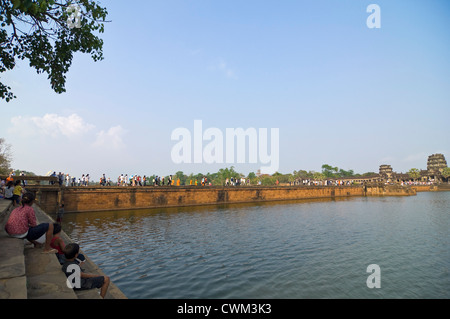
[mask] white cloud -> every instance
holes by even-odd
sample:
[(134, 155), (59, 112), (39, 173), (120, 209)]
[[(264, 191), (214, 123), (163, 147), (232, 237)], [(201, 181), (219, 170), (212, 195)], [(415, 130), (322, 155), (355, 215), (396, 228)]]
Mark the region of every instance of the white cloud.
[(190, 55), (195, 56), (200, 55), (202, 53), (202, 49), (194, 49), (196, 50), (191, 50), (189, 51)]
[[(91, 147), (98, 148), (105, 150), (117, 150), (122, 149), (125, 145), (122, 138), (127, 131), (119, 125), (111, 127), (107, 130), (95, 130), (95, 125), (88, 123), (81, 117), (74, 113), (68, 116), (62, 116), (55, 114), (46, 114), (41, 117), (26, 117), (18, 116), (11, 119), (12, 126), (9, 130), (10, 133), (20, 137), (31, 138), (39, 136), (54, 139), (61, 137), (69, 139), (73, 142), (77, 141), (83, 143), (83, 145), (89, 144)], [(65, 139), (60, 141), (66, 143)]]
[(221, 72), (228, 78), (237, 78), (235, 70), (228, 65), (223, 59), (220, 59), (218, 63), (214, 66), (212, 68), (213, 70), (217, 70)]
[(122, 138), (126, 131), (120, 125), (109, 128), (106, 132), (103, 130), (97, 133), (97, 137), (93, 145), (95, 147), (99, 147), (113, 150), (117, 150), (122, 149), (125, 145)]
[(62, 135), (69, 138), (77, 137), (83, 135), (94, 128), (95, 126), (84, 121), (81, 117), (76, 114), (71, 115), (66, 117), (55, 114), (46, 114), (41, 117), (26, 117), (18, 116), (11, 119), (13, 126), (10, 131), (26, 136), (34, 135), (35, 134), (54, 137)]

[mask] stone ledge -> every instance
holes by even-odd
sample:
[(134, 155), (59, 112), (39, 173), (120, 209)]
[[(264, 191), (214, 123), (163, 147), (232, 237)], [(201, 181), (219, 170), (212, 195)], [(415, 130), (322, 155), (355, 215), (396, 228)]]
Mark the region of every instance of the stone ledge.
[(12, 201), (0, 200), (0, 299), (27, 299), (27, 293), (26, 274), (24, 253), (24, 245), (23, 240), (9, 237), (7, 233), (5, 232), (4, 227), (12, 210)]
[[(0, 299), (101, 299), (97, 289), (86, 291), (75, 291), (66, 285), (66, 277), (62, 271), (61, 267), (55, 254), (42, 254), (42, 248), (34, 248), (30, 245), (26, 245), (24, 240), (9, 237), (5, 231), (4, 226), (13, 208), (10, 201), (6, 201), (0, 200)], [(106, 298), (111, 299), (127, 299), (114, 285), (110, 285)], [(34, 206), (38, 223), (43, 222), (55, 222), (36, 206)], [(96, 265), (89, 260), (86, 264), (91, 269), (98, 273), (103, 275)]]
[(18, 277), (6, 279), (0, 279), (0, 299), (27, 299), (27, 291), (26, 287), (27, 285), (25, 276), (20, 276), (22, 277)]
[[(88, 290), (72, 290), (78, 299), (102, 299), (99, 294), (99, 289), (92, 289)], [(99, 267), (94, 263), (90, 259), (82, 250), (79, 252), (83, 253), (86, 258), (86, 262), (82, 267), (88, 273), (98, 274), (100, 277), (105, 275)], [(105, 299), (127, 299), (120, 289), (111, 282), (105, 297)], [(54, 223), (55, 221), (38, 206), (34, 205), (35, 212), (38, 219), (42, 222), (47, 222)], [(66, 281), (66, 277), (62, 271), (61, 266), (56, 258), (53, 254), (56, 265), (60, 275), (64, 277), (64, 285), (67, 290)], [(67, 235), (63, 230), (61, 236), (66, 244), (73, 242)]]
[(15, 278), (16, 277), (25, 276), (25, 264), (23, 252), (24, 247), (23, 240), (19, 239), (5, 237), (1, 236), (0, 239), (0, 278), (3, 279)]
[(73, 290), (66, 285), (66, 277), (61, 270), (61, 267), (55, 254), (46, 254), (42, 253), (42, 249), (29, 247), (30, 248), (25, 248), (25, 258), (27, 285), (28, 299), (77, 299), (77, 297)]

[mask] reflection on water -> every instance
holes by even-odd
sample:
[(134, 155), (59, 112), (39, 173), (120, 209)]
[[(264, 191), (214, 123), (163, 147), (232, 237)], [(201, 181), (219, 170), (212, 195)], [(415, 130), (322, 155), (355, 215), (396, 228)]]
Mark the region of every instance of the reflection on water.
[[(342, 200), (294, 201), (293, 202), (192, 207), (112, 212), (100, 212), (64, 215), (63, 227), (70, 237), (79, 243), (83, 249), (129, 298), (449, 298), (450, 276), (449, 228), (450, 218), (450, 192), (430, 192), (411, 197), (354, 198)], [(381, 269), (381, 289), (369, 289), (366, 285), (369, 264), (378, 264)]]

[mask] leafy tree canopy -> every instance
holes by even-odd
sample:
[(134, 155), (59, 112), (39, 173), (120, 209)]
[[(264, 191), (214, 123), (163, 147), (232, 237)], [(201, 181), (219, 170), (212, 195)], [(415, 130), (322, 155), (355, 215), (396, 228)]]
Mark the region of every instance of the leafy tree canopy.
[(327, 178), (342, 178), (354, 176), (355, 174), (353, 170), (345, 171), (347, 170), (340, 169), (337, 167), (333, 167), (327, 164), (323, 164), (322, 167), (322, 174)]
[[(107, 10), (92, 0), (78, 0), (77, 2), (68, 0), (0, 0), (0, 73), (13, 69), (16, 64), (16, 59), (28, 60), (30, 67), (36, 69), (37, 73), (47, 73), (52, 89), (57, 93), (65, 92), (66, 74), (71, 66), (74, 52), (80, 52), (90, 54), (94, 61), (103, 60), (103, 41), (95, 34), (104, 32), (104, 23), (106, 22)], [(9, 101), (15, 97), (9, 86), (0, 81), (0, 98)]]
[(445, 179), (446, 178), (450, 177), (450, 167), (447, 167), (443, 169), (442, 171), (442, 175)]
[(408, 174), (410, 177), (414, 179), (418, 179), (420, 176), (420, 170), (416, 168), (411, 168), (408, 172)]
[(16, 176), (20, 176), (22, 173), (26, 175), (27, 176), (35, 176), (37, 175), (33, 172), (28, 171), (24, 170), (17, 169), (13, 171)]
[(5, 175), (10, 173), (11, 149), (10, 151), (11, 145), (7, 144), (4, 138), (0, 138), (0, 173), (1, 175)]

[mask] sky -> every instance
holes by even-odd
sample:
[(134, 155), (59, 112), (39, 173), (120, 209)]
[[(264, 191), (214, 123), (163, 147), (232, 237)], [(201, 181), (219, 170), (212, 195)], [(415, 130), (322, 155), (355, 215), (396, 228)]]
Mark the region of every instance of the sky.
[[(247, 143), (247, 157), (242, 164), (237, 161), (193, 162), (178, 163), (173, 156), (174, 147), (188, 141), (188, 136), (173, 138), (173, 131), (189, 132), (193, 153), (195, 141), (200, 138), (200, 151), (210, 143), (202, 134), (210, 128), (223, 133), (222, 139), (225, 146), (227, 129), (256, 129), (258, 141), (263, 139), (259, 129), (279, 129), (276, 171), (286, 174), (295, 170), (320, 171), (323, 163), (359, 173), (377, 172), (381, 164), (390, 164), (395, 172), (405, 172), (412, 168), (426, 169), (427, 156), (440, 152), (450, 161), (450, 1), (389, 0), (309, 0), (254, 1), (216, 0), (176, 1), (172, 0), (100, 1), (108, 10), (108, 22), (101, 37), (104, 41), (104, 61), (94, 62), (89, 55), (76, 54), (67, 77), (65, 94), (53, 92), (46, 74), (38, 74), (21, 60), (13, 70), (1, 74), (1, 81), (11, 87), (17, 98), (8, 103), (0, 99), (0, 134), (12, 148), (12, 167), (42, 175), (50, 171), (62, 172), (78, 177), (85, 173), (97, 180), (103, 174), (113, 179), (122, 174), (167, 175), (182, 171), (186, 174), (215, 172), (219, 169), (234, 166), (236, 170), (245, 174), (256, 171), (265, 165), (259, 155), (255, 164), (249, 160), (252, 147)], [(375, 11), (367, 11), (369, 4), (378, 4), (380, 28), (369, 28), (368, 20)], [(195, 123), (202, 122), (202, 132), (196, 135)], [(276, 150), (269, 141), (268, 152)], [(255, 147), (260, 152), (263, 146), (259, 144)]]

